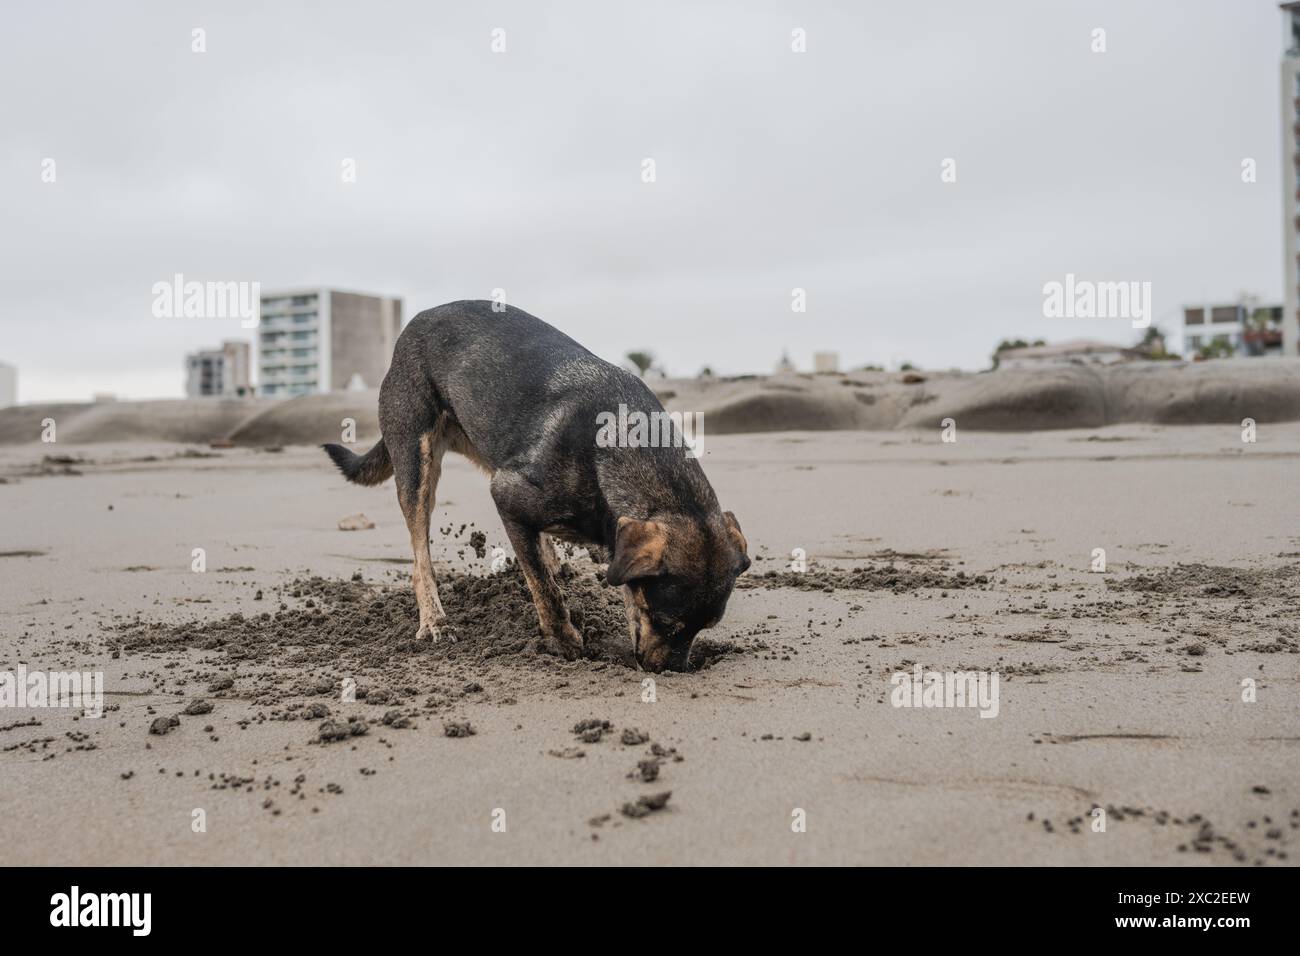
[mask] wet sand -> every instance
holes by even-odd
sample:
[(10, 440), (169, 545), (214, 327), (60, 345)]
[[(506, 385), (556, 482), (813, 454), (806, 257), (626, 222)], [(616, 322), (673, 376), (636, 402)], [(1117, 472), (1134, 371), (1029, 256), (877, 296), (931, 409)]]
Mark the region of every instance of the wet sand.
[[(569, 557), (571, 584), (591, 618), (593, 658), (569, 663), (532, 652), (509, 576), (490, 577), (506, 543), (482, 475), (454, 455), (445, 464), (432, 543), (445, 601), (463, 632), (456, 646), (415, 645), (406, 534), (391, 490), (348, 487), (316, 448), (219, 450), (171, 444), (19, 445), (0, 450), (0, 669), (103, 670), (109, 692), (99, 720), (61, 709), (0, 709), (0, 829), (13, 864), (524, 863), (1293, 864), (1300, 827), (1300, 500), (1300, 424), (1263, 425), (1251, 446), (1234, 426), (1114, 426), (1107, 429), (999, 434), (962, 431), (954, 445), (929, 432), (791, 433), (710, 437), (704, 465), (724, 505), (737, 513), (757, 560), (689, 673), (654, 675), (654, 703), (603, 613), (598, 568), (580, 552)], [(982, 720), (976, 710), (891, 707), (891, 674), (922, 668), (999, 672), (999, 716)], [(338, 520), (361, 511), (376, 523), (372, 530), (339, 531)], [(1092, 807), (1107, 808), (1105, 833), (1092, 832)], [(1107, 571), (1090, 572), (1094, 548), (1106, 549)], [(193, 548), (206, 549), (206, 572), (192, 572)], [(790, 571), (793, 550), (806, 553), (808, 571)], [(176, 715), (178, 725), (151, 735), (153, 721)], [(195, 699), (212, 703), (208, 713), (182, 714)], [(1255, 682), (1256, 702), (1242, 702), (1244, 679)], [(196, 808), (206, 817), (206, 833), (191, 829)]]

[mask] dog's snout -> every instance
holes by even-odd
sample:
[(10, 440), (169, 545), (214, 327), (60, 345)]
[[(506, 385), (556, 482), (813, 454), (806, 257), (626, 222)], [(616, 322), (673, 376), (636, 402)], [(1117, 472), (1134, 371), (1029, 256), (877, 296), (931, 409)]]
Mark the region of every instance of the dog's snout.
[(671, 655), (667, 646), (660, 644), (644, 650), (637, 649), (637, 660), (642, 669), (656, 673), (662, 671), (668, 667)]
[(654, 672), (658, 672), (666, 670), (679, 671), (687, 670), (692, 641), (688, 640), (671, 642), (660, 640), (636, 648), (637, 661), (643, 669)]

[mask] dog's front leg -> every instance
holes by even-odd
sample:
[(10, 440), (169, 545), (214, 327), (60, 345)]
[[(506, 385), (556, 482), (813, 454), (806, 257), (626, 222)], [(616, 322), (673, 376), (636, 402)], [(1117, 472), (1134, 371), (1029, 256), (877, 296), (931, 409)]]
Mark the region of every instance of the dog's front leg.
[[(571, 660), (581, 656), (583, 645), (582, 635), (572, 623), (552, 568), (555, 561), (554, 546), (529, 518), (519, 515), (527, 509), (525, 488), (505, 473), (499, 471), (493, 478), (492, 493), (522, 572), (529, 587), (538, 616), (545, 649)], [(543, 547), (552, 548), (549, 557), (544, 552)]]
[(503, 518), (521, 570), (529, 587), (538, 616), (545, 649), (571, 660), (581, 656), (583, 645), (582, 635), (572, 623), (559, 586), (548, 562), (543, 555), (541, 535), (510, 520)]

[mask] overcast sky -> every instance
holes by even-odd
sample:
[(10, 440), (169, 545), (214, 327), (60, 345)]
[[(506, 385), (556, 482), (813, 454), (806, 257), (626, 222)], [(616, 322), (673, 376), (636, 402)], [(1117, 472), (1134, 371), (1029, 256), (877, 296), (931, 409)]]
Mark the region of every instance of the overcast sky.
[[(631, 349), (653, 349), (671, 374), (769, 372), (784, 348), (804, 368), (815, 350), (839, 350), (842, 363), (982, 368), (1001, 337), (1098, 338), (1127, 343), (1138, 336), (1128, 321), (1044, 319), (1042, 285), (1071, 273), (1096, 280), (1151, 281), (1156, 323), (1177, 328), (1182, 304), (1251, 292), (1278, 301), (1282, 285), (1279, 67), (1284, 32), (1276, 3), (1250, 0), (741, 3), (490, 2), (5, 3), (0, 16), (0, 360), (19, 367), (19, 400), (80, 399), (101, 390), (132, 398), (180, 396), (185, 351), (248, 335), (234, 319), (157, 319), (151, 286), (178, 273), (198, 281), (259, 281), (264, 289), (320, 284), (402, 296), (406, 316), (452, 299), (488, 297), (494, 288), (614, 362)], [(792, 288), (807, 289), (807, 313), (791, 312)], [(1242, 158), (1257, 160), (1257, 183), (1242, 183)], [(957, 182), (941, 182), (943, 159), (956, 159)], [(491, 52), (493, 28), (505, 30), (506, 53)], [(356, 159), (356, 183), (342, 182), (343, 159)], [(1092, 53), (1093, 29), (1105, 29), (1106, 53)], [(205, 30), (206, 53), (191, 52), (193, 29)], [(641, 182), (644, 158), (655, 160), (657, 182)], [(806, 53), (791, 51), (794, 29), (806, 30)], [(57, 179), (42, 183), (42, 160), (53, 158)]]

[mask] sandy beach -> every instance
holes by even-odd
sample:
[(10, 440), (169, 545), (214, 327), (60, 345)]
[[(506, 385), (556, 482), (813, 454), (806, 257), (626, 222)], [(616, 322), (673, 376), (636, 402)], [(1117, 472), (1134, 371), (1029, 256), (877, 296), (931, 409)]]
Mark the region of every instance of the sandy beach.
[[(414, 645), (407, 537), (390, 482), (374, 490), (344, 484), (320, 450), (143, 443), (25, 444), (0, 448), (0, 669), (102, 671), (106, 712), (96, 720), (66, 708), (7, 709), (0, 725), (0, 827), (11, 864), (1293, 864), (1300, 817), (1300, 520), (1300, 423), (1260, 424), (1257, 443), (1242, 443), (1240, 426), (1137, 424), (1012, 434), (963, 430), (951, 445), (934, 430), (711, 435), (703, 465), (723, 504), (738, 514), (755, 560), (692, 672), (653, 675), (653, 695), (612, 638), (588, 659), (567, 663), (502, 640), (483, 622), (508, 611), (509, 588), (490, 579), (508, 546), (482, 476), (456, 455), (447, 458), (434, 522), (433, 555), (452, 617), (459, 593), (488, 602), (460, 609), (467, 630), (456, 645)], [(997, 672), (1001, 691), (994, 720), (973, 709), (893, 707), (891, 675), (922, 670)], [(569, 557), (570, 586), (590, 596), (593, 629), (603, 599), (593, 563), (581, 552)], [(338, 521), (360, 512), (376, 527), (343, 532)], [(1105, 549), (1106, 571), (1091, 571), (1095, 548)], [(1105, 809), (1105, 832), (1092, 828), (1094, 806)]]

